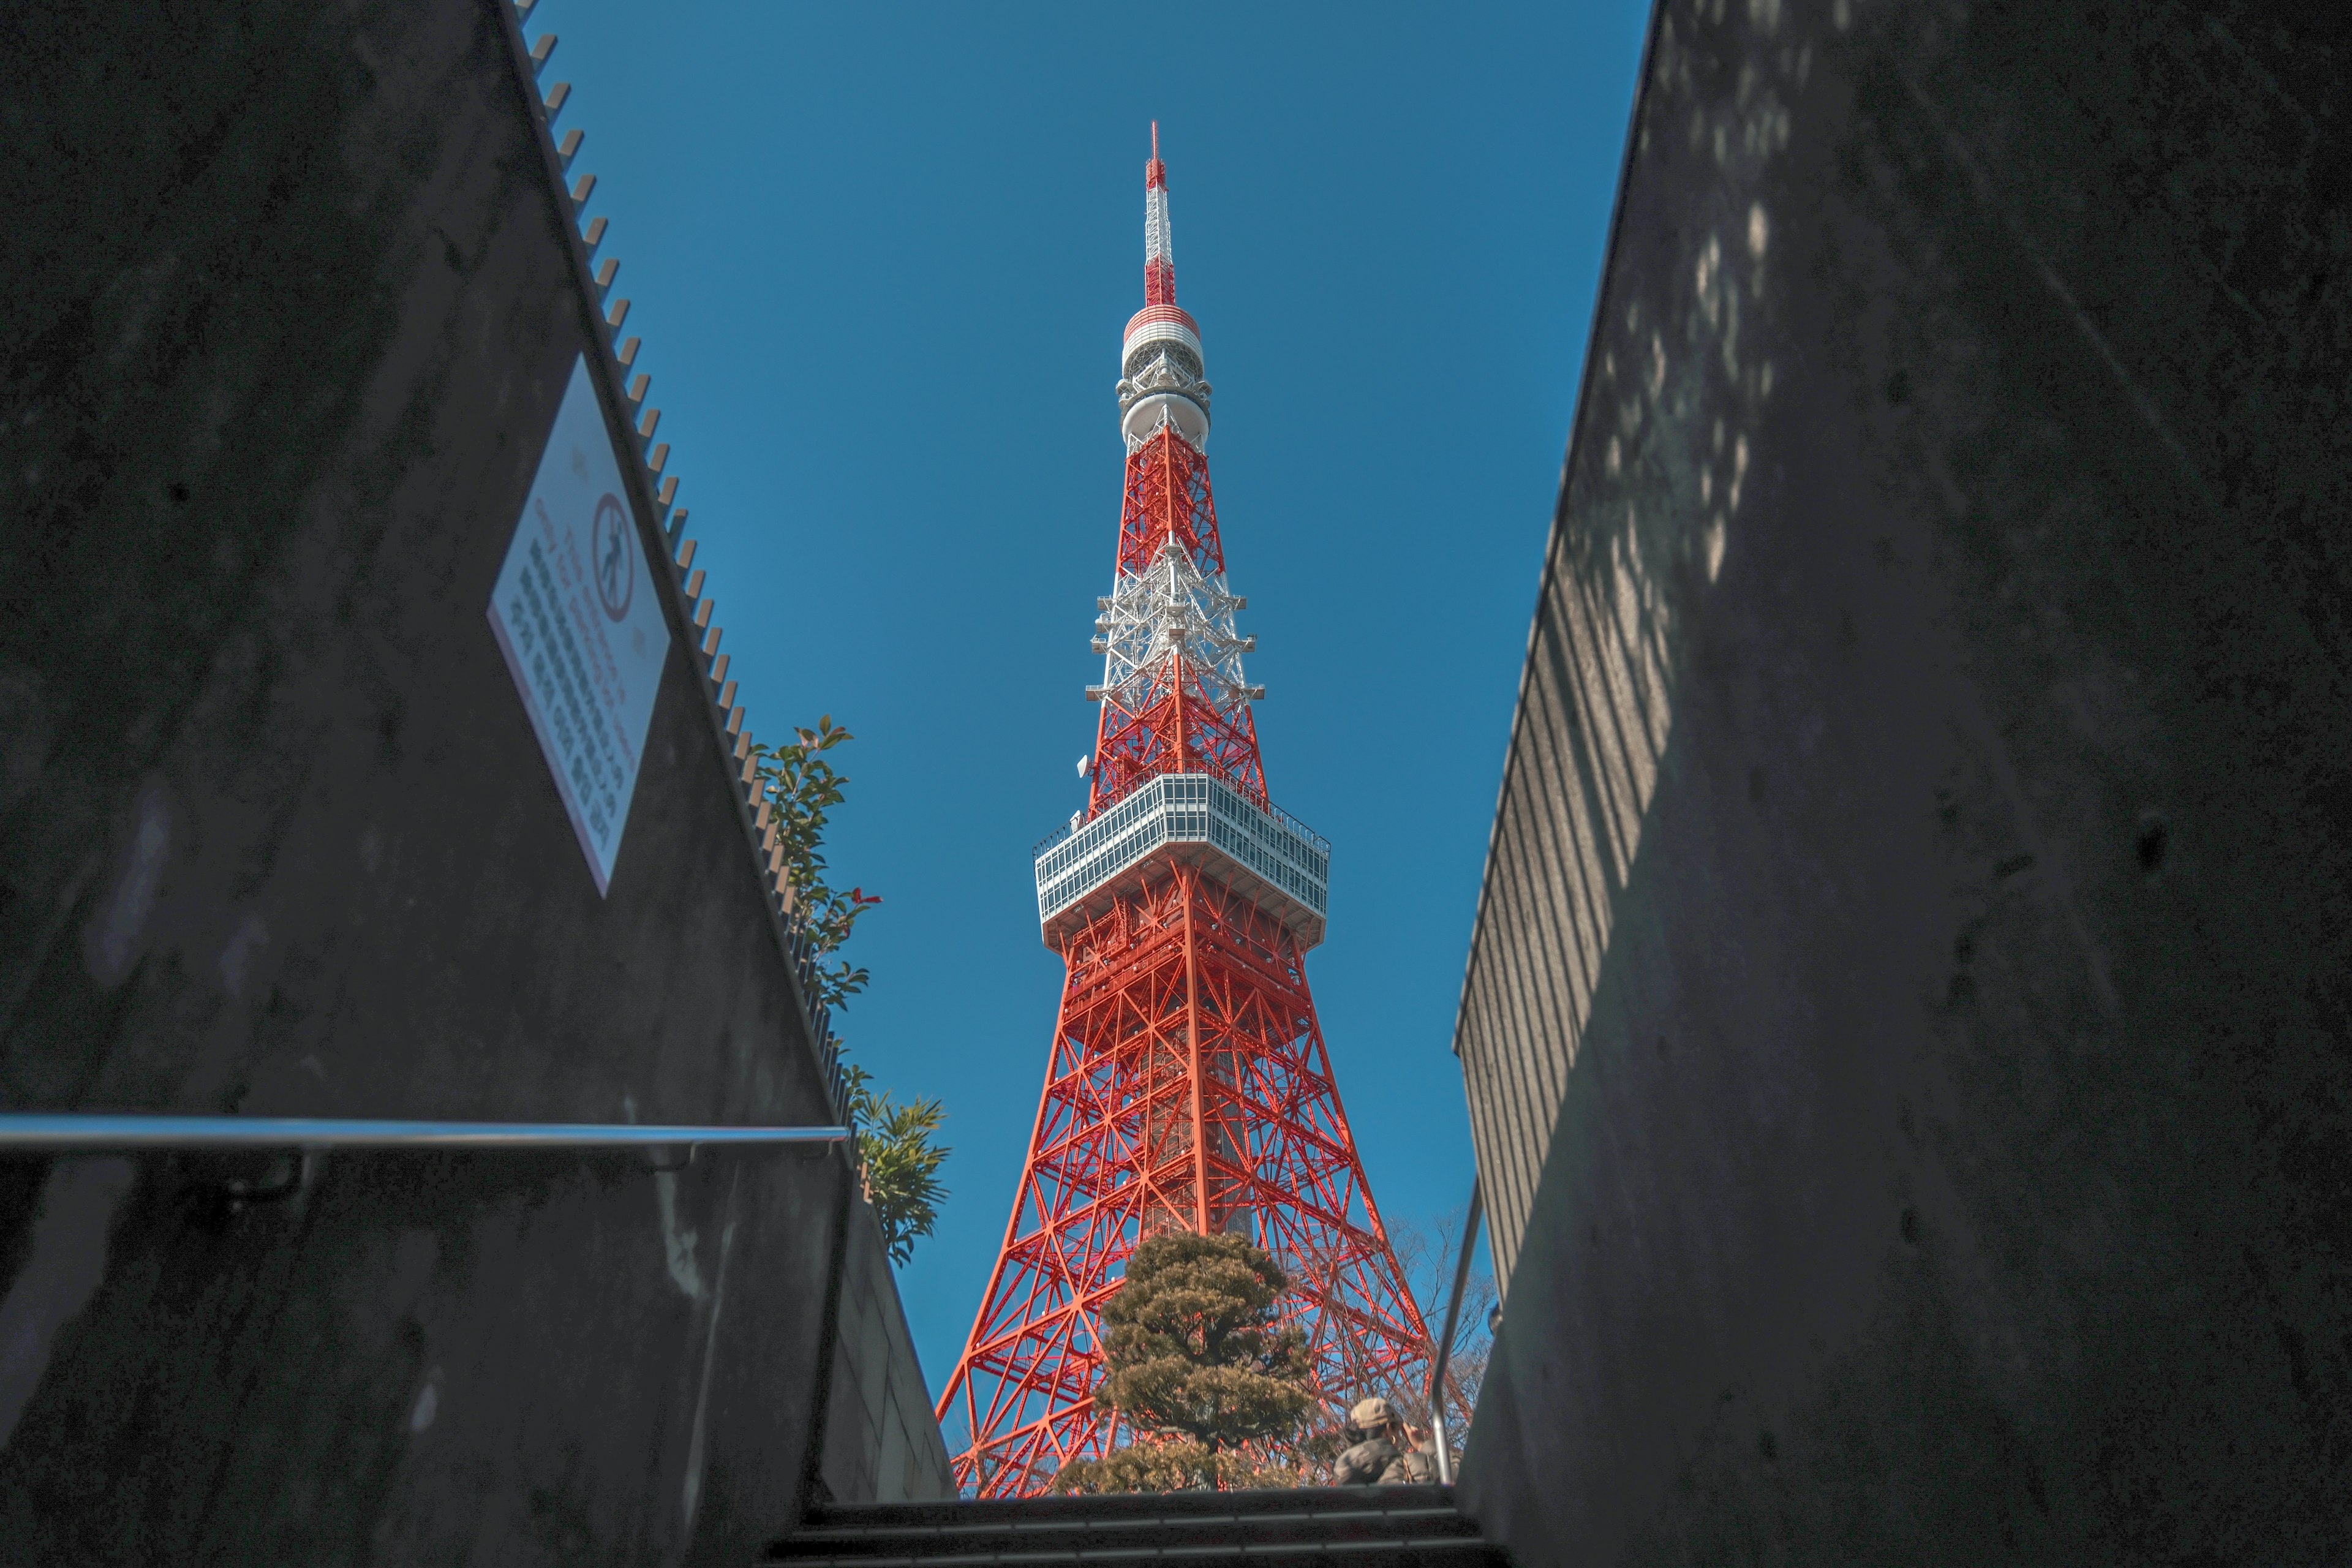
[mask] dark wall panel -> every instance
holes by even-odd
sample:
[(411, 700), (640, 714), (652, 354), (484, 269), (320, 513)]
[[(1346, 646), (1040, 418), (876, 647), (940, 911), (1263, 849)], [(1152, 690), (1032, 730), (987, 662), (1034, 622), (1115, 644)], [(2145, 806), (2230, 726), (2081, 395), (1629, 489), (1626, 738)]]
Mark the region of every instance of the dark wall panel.
[(1667, 0), (1654, 30), (1457, 1034), (1509, 1282), (1503, 1331), (1469, 1444), (1464, 1498), (1522, 1563), (2328, 1561), (2346, 1555), (2352, 1417), (2352, 176), (2343, 47), (2332, 13), (2287, 7)]
[[(14, 6), (0, 17), (0, 1075), (7, 1108), (577, 1121), (822, 1122), (835, 1119), (699, 664), (673, 593), (673, 646), (609, 898), (598, 896), (484, 612), (575, 356), (607, 353), (507, 21), (491, 3)], [(486, 1153), (331, 1157), (296, 1197), (234, 1210), (219, 1203), (221, 1169), (183, 1159), (0, 1165), (0, 1541), (40, 1561), (643, 1561), (734, 1557), (790, 1522), (805, 1468), (845, 1170), (838, 1154), (725, 1153), (658, 1175), (641, 1160)], [(674, 584), (641, 468), (632, 496), (656, 584)]]

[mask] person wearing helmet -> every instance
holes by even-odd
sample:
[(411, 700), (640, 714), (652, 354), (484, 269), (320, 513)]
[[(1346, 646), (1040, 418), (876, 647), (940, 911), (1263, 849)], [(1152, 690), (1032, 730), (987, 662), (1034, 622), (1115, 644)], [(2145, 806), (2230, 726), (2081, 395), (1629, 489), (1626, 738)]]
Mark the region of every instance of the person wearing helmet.
[(1343, 1438), (1351, 1445), (1339, 1455), (1333, 1470), (1333, 1484), (1342, 1486), (1402, 1482), (1409, 1479), (1399, 1440), (1403, 1436), (1402, 1426), (1385, 1399), (1375, 1396), (1356, 1403), (1341, 1428)]

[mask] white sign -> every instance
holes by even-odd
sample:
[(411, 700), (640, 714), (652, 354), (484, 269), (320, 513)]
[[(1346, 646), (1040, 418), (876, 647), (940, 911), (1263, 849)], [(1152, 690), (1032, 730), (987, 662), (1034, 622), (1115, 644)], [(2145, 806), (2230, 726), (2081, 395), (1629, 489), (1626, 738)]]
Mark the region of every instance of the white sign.
[(605, 894), (622, 838), (656, 696), (670, 647), (669, 631), (627, 502), (613, 444), (583, 357), (576, 363), (489, 605), (488, 617), (600, 892)]

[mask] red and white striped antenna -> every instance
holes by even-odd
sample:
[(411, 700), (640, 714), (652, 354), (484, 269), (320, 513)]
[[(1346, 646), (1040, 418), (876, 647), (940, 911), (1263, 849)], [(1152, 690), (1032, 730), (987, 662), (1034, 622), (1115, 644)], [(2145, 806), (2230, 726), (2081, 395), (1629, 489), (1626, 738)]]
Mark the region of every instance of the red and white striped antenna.
[(1175, 305), (1175, 293), (1172, 242), (1168, 206), (1166, 171), (1159, 153), (1156, 120), (1151, 123), (1151, 157), (1147, 165), (1146, 248), (1146, 281), (1147, 305)]
[(1159, 154), (1157, 121), (1151, 122), (1151, 156), (1146, 167), (1146, 304), (1129, 321), (1121, 342), (1122, 378), (1118, 386), (1123, 437), (1132, 453), (1163, 423), (1172, 423), (1181, 438), (1197, 451), (1204, 449), (1208, 432), (1210, 387), (1205, 379), (1199, 328), (1192, 317), (1175, 303), (1175, 279), (1165, 165)]

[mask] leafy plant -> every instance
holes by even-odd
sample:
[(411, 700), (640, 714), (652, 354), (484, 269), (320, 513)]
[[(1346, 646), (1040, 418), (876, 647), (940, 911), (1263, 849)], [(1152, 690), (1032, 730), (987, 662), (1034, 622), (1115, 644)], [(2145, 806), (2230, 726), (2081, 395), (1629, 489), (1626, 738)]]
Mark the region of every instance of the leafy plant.
[(1107, 1370), (1093, 1396), (1097, 1408), (1124, 1419), (1135, 1440), (1097, 1460), (1069, 1462), (1057, 1474), (1053, 1489), (1067, 1492), (1121, 1492), (1299, 1485), (1303, 1477), (1304, 1427), (1317, 1403), (1308, 1383), (1310, 1365), (1301, 1331), (1276, 1323), (1276, 1304), (1287, 1282), (1271, 1255), (1238, 1237), (1173, 1232), (1146, 1239), (1129, 1259), (1121, 1286), (1102, 1309)]
[[(831, 885), (823, 844), (830, 810), (842, 803), (848, 781), (824, 755), (854, 737), (825, 714), (814, 729), (796, 729), (793, 741), (780, 746), (754, 745), (758, 802), (765, 802), (778, 827), (788, 899), (814, 949), (814, 1002), (830, 1012), (839, 1012), (869, 984), (868, 970), (833, 956), (848, 941), (860, 917), (883, 900), (857, 887), (841, 890)], [(944, 1114), (938, 1100), (916, 1100), (903, 1105), (871, 1087), (871, 1076), (861, 1067), (845, 1064), (852, 1113), (858, 1125), (859, 1174), (863, 1194), (877, 1214), (891, 1258), (901, 1266), (910, 1259), (914, 1240), (933, 1233), (938, 1207), (949, 1194), (935, 1174), (951, 1150), (934, 1142)], [(846, 1048), (836, 1030), (836, 1048)]]
[(855, 887), (844, 891), (830, 885), (823, 844), (829, 810), (842, 802), (848, 779), (835, 769), (824, 754), (854, 736), (824, 715), (814, 731), (797, 728), (794, 741), (782, 746), (754, 745), (759, 792), (754, 800), (767, 803), (778, 826), (787, 889), (818, 957), (815, 1001), (829, 1010), (839, 1010), (868, 984), (869, 971), (842, 960), (828, 967), (823, 961), (847, 942), (859, 917), (883, 900)]
[(935, 1174), (950, 1150), (933, 1142), (944, 1118), (940, 1101), (933, 1098), (898, 1105), (887, 1091), (877, 1093), (870, 1088), (870, 1074), (855, 1065), (845, 1068), (857, 1129), (862, 1193), (880, 1218), (885, 1242), (893, 1262), (903, 1265), (911, 1258), (914, 1240), (933, 1233), (938, 1205), (948, 1194)]

